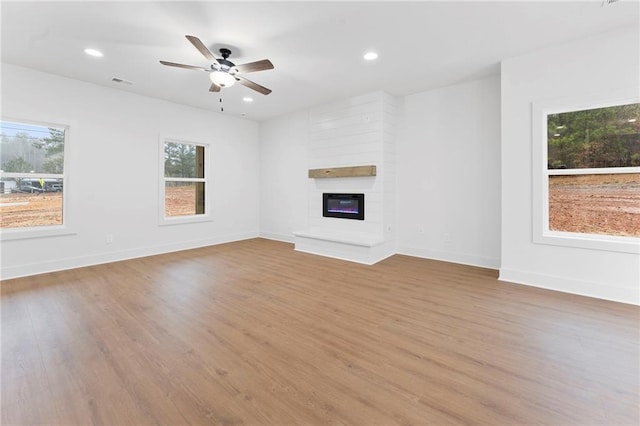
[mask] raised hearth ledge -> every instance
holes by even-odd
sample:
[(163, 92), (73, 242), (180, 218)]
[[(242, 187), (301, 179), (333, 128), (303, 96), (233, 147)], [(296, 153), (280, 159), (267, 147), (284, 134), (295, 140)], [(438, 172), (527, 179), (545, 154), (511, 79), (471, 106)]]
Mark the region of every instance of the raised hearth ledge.
[(366, 247), (372, 247), (381, 244), (385, 241), (381, 236), (361, 233), (345, 232), (318, 230), (308, 230), (304, 231), (294, 232), (294, 235), (306, 238), (324, 240), (359, 246)]
[(304, 231), (294, 232), (295, 238), (295, 250), (297, 251), (329, 257), (370, 265), (374, 264), (389, 256), (385, 246), (385, 241), (382, 236), (360, 233), (331, 231), (323, 230), (308, 230)]

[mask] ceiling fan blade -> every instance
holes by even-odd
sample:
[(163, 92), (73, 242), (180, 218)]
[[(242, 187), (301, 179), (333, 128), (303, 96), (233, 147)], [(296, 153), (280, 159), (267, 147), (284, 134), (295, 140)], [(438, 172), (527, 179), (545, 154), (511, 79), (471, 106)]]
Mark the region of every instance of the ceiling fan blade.
[(161, 60), (160, 63), (167, 66), (177, 67), (181, 68), (197, 70), (202, 71), (209, 71), (209, 70), (203, 67), (194, 66), (190, 65), (175, 63)]
[(237, 75), (233, 75), (239, 83), (245, 86), (265, 95), (271, 94), (272, 90), (260, 85), (245, 78)]
[(272, 69), (274, 68), (273, 64), (267, 59), (254, 62), (234, 66), (240, 71), (238, 72), (247, 73)]
[(219, 92), (221, 88), (214, 83), (212, 83), (209, 89), (210, 92)]
[(218, 61), (213, 55), (207, 47), (201, 42), (199, 38), (189, 35), (184, 36), (198, 49), (203, 56), (211, 62), (216, 64), (219, 62)]

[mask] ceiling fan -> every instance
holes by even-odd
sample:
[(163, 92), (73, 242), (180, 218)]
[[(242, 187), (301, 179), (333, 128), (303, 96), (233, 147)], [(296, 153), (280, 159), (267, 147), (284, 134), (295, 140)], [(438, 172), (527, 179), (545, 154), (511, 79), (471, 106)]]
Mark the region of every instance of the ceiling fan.
[(237, 82), (266, 96), (273, 91), (237, 74), (241, 73), (247, 73), (272, 69), (274, 68), (273, 64), (267, 59), (239, 65), (236, 65), (227, 59), (232, 53), (229, 49), (223, 48), (220, 49), (220, 54), (223, 58), (217, 59), (203, 43), (196, 36), (186, 35), (186, 37), (211, 64), (209, 68), (176, 63), (161, 60), (160, 63), (167, 66), (190, 69), (207, 72), (212, 82), (209, 91), (214, 92), (218, 92), (223, 88), (231, 87), (237, 80)]

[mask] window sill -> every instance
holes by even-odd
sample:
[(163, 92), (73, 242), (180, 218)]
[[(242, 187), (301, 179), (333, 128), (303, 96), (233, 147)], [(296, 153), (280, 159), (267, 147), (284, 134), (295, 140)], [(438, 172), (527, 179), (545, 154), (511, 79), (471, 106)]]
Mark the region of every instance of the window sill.
[(633, 237), (614, 236), (587, 234), (553, 231), (550, 231), (534, 236), (534, 242), (540, 244), (544, 244), (567, 247), (571, 247), (595, 250), (640, 254), (640, 239)]
[(42, 227), (42, 229), (28, 228), (5, 230), (0, 231), (0, 241), (10, 241), (30, 239), (43, 238), (67, 236), (77, 235), (77, 233), (72, 231), (69, 229), (62, 226), (57, 227)]
[(198, 223), (212, 222), (214, 220), (208, 215), (200, 215), (196, 216), (187, 216), (166, 218), (162, 218), (160, 221), (159, 226), (169, 226), (185, 224)]

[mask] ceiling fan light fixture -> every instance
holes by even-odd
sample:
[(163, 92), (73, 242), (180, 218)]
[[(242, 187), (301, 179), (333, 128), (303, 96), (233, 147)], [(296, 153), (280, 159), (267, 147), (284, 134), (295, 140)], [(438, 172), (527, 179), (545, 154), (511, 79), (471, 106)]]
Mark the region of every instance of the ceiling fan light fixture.
[(209, 76), (212, 83), (224, 88), (233, 86), (236, 81), (235, 77), (228, 73), (223, 71), (212, 71)]

